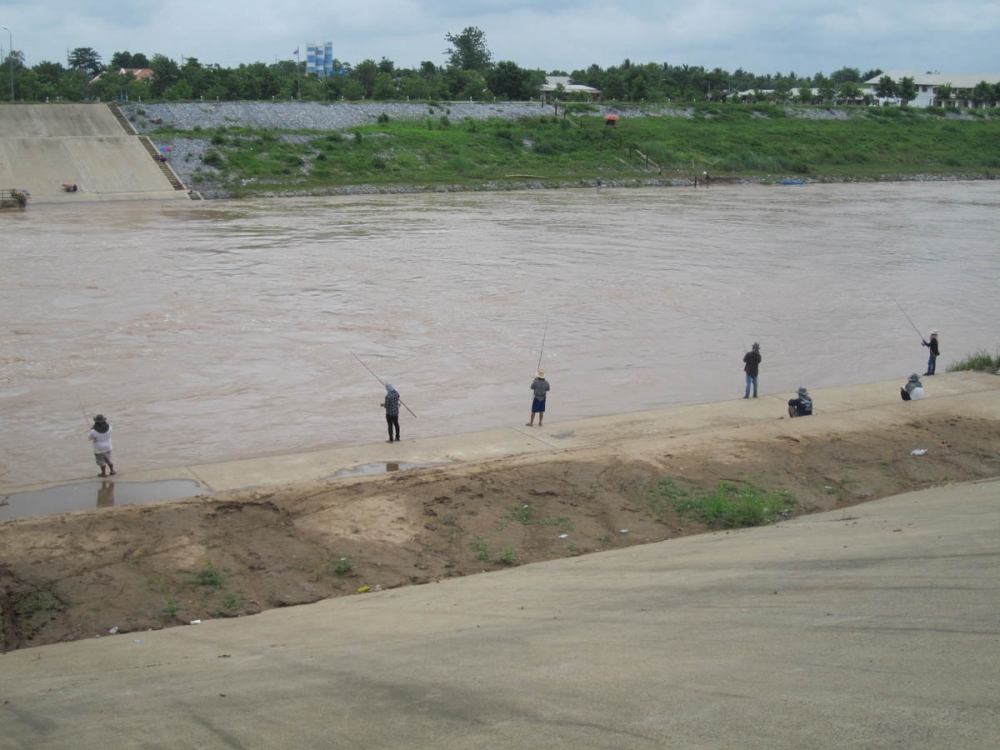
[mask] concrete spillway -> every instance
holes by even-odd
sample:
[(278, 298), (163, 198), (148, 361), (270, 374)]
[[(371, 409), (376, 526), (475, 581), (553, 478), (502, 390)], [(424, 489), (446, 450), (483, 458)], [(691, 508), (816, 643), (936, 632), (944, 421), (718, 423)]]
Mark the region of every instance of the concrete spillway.
[[(43, 105), (11, 105), (0, 107), (0, 189), (20, 189), (30, 192), (29, 204), (125, 200), (189, 200), (187, 190), (177, 190), (171, 183), (168, 174), (152, 156), (140, 138), (127, 132), (106, 104), (47, 104)], [(76, 192), (66, 192), (64, 184), (77, 186)]]

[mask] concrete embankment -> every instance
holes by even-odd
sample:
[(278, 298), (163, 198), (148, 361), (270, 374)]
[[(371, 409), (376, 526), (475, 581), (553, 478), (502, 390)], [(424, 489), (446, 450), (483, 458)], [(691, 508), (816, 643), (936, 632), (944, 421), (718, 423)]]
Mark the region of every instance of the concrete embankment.
[(740, 748), (770, 750), (813, 748), (993, 748), (1000, 729), (1000, 704), (994, 684), (1000, 657), (1000, 599), (995, 588), (1000, 572), (1000, 483), (991, 482), (928, 490), (738, 533), (713, 534), (544, 563), (496, 573), (275, 610), (247, 619), (212, 620), (195, 626), (93, 639), (9, 653), (1, 657), (0, 746), (34, 748), (174, 747), (180, 738), (196, 747), (565, 748)]
[[(28, 204), (128, 200), (189, 200), (186, 190), (177, 190), (137, 136), (126, 132), (105, 104), (48, 104), (44, 105), (15, 105), (0, 107), (0, 188), (26, 190), (31, 196)], [(76, 191), (67, 192), (65, 185), (76, 185)]]
[[(918, 748), (993, 748), (1000, 725), (1000, 702), (993, 687), (999, 662), (1000, 482), (994, 480), (932, 488), (748, 530), (711, 533), (555, 560), (496, 572), (274, 609), (246, 618), (199, 615), (196, 624), (158, 631), (135, 625), (135, 607), (84, 639), (0, 655), (0, 748), (173, 747), (179, 737), (198, 747), (575, 748)], [(197, 522), (171, 519), (166, 512), (101, 511), (8, 526), (0, 572), (8, 588), (20, 558), (22, 578), (51, 576), (61, 554), (77, 553), (61, 592), (78, 604), (72, 621), (106, 615), (112, 600), (164, 597), (155, 576), (171, 563), (189, 570), (225, 547), (261, 576), (245, 593), (263, 599), (265, 582), (292, 572), (297, 591), (317, 587), (318, 565), (304, 556), (306, 540), (337, 527), (356, 537), (404, 527), (396, 542), (381, 538), (367, 553), (373, 570), (384, 571), (393, 547), (424, 552), (446, 544), (418, 534), (436, 516), (404, 509), (405, 500), (422, 492), (444, 528), (445, 493), (463, 492), (462, 526), (520, 495), (494, 473), (477, 482), (468, 470), (504, 464), (524, 478), (524, 501), (541, 505), (547, 497), (582, 503), (564, 485), (569, 462), (595, 462), (597, 453), (655, 461), (722, 460), (737, 477), (793, 461), (796, 450), (818, 438), (830, 465), (809, 479), (851, 474), (851, 435), (881, 427), (870, 447), (876, 457), (893, 432), (910, 432), (892, 451), (915, 463), (950, 451), (952, 467), (996, 475), (995, 423), (1000, 419), (1000, 380), (984, 373), (951, 373), (930, 379), (928, 400), (903, 404), (895, 381), (815, 391), (816, 416), (782, 421), (780, 397), (737, 401), (429, 440), (188, 468), (219, 486), (266, 485), (319, 476), (353, 462), (395, 459), (460, 461), (452, 491), (443, 485), (444, 467), (386, 482), (358, 480), (336, 500), (328, 482), (297, 499), (298, 516), (272, 496), (252, 503), (189, 501), (178, 508), (210, 510)], [(553, 480), (536, 487), (527, 472), (530, 462), (563, 462)], [(276, 532), (250, 553), (236, 542), (261, 530)], [(752, 445), (762, 446), (744, 472), (729, 461)], [(47, 604), (39, 588), (34, 599), (15, 602), (36, 612)], [(960, 449), (954, 434), (977, 430), (981, 436)], [(218, 531), (243, 515), (247, 523), (225, 538)], [(932, 446), (929, 456), (911, 456), (911, 448)], [(218, 565), (226, 576), (236, 577), (234, 562)], [(100, 598), (84, 598), (84, 586), (100, 589)], [(122, 545), (121, 528), (132, 525), (132, 536)], [(599, 476), (621, 470), (606, 461)], [(586, 509), (574, 533), (581, 541)], [(365, 507), (383, 509), (362, 521)], [(190, 607), (188, 594), (170, 606)], [(326, 555), (345, 542), (327, 541)], [(607, 491), (588, 483), (588, 496)], [(278, 542), (291, 545), (275, 559)]]

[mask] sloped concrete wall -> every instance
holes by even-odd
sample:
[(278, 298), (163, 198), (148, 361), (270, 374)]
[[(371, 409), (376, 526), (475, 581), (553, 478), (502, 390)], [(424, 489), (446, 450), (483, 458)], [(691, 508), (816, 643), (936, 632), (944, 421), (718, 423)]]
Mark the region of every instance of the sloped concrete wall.
[[(154, 199), (161, 200), (188, 199), (186, 192), (175, 190), (136, 136), (127, 135), (106, 104), (51, 104), (47, 105), (15, 105), (0, 107), (0, 189), (20, 188), (30, 193), (29, 206), (38, 203)], [(78, 191), (68, 194), (62, 187), (64, 183), (77, 185)]]

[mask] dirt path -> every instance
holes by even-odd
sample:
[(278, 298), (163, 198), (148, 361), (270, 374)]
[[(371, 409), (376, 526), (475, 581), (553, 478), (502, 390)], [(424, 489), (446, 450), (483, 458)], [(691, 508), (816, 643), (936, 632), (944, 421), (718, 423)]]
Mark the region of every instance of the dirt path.
[[(0, 525), (0, 647), (7, 650), (107, 634), (169, 627), (198, 619), (240, 616), (357, 592), (364, 587), (387, 589), (709, 531), (701, 520), (678, 512), (670, 497), (656, 490), (664, 478), (691, 496), (710, 491), (722, 480), (789, 492), (796, 500), (791, 515), (839, 508), (917, 488), (1000, 475), (1000, 424), (994, 419), (940, 415), (858, 431), (813, 431), (797, 436), (731, 428), (686, 441), (666, 437), (629, 444), (428, 469), (383, 476), (285, 488), (271, 492), (232, 492), (212, 497), (11, 521)], [(927, 455), (911, 456), (915, 446), (928, 449)]]

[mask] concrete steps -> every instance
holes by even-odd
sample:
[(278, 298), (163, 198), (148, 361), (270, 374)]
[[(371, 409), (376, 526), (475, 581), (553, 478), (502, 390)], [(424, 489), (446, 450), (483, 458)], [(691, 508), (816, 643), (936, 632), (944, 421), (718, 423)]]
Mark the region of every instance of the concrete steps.
[[(109, 108), (117, 121), (129, 135), (137, 136), (145, 149), (151, 156), (157, 164), (159, 168), (174, 189), (180, 191), (187, 189), (169, 164), (161, 159), (161, 155), (148, 136), (140, 136), (117, 104), (108, 104)], [(187, 191), (192, 200), (202, 200), (201, 195), (195, 191)]]
[(125, 116), (119, 107), (115, 104), (109, 104), (109, 109), (128, 135), (137, 135), (137, 131), (135, 129)]

